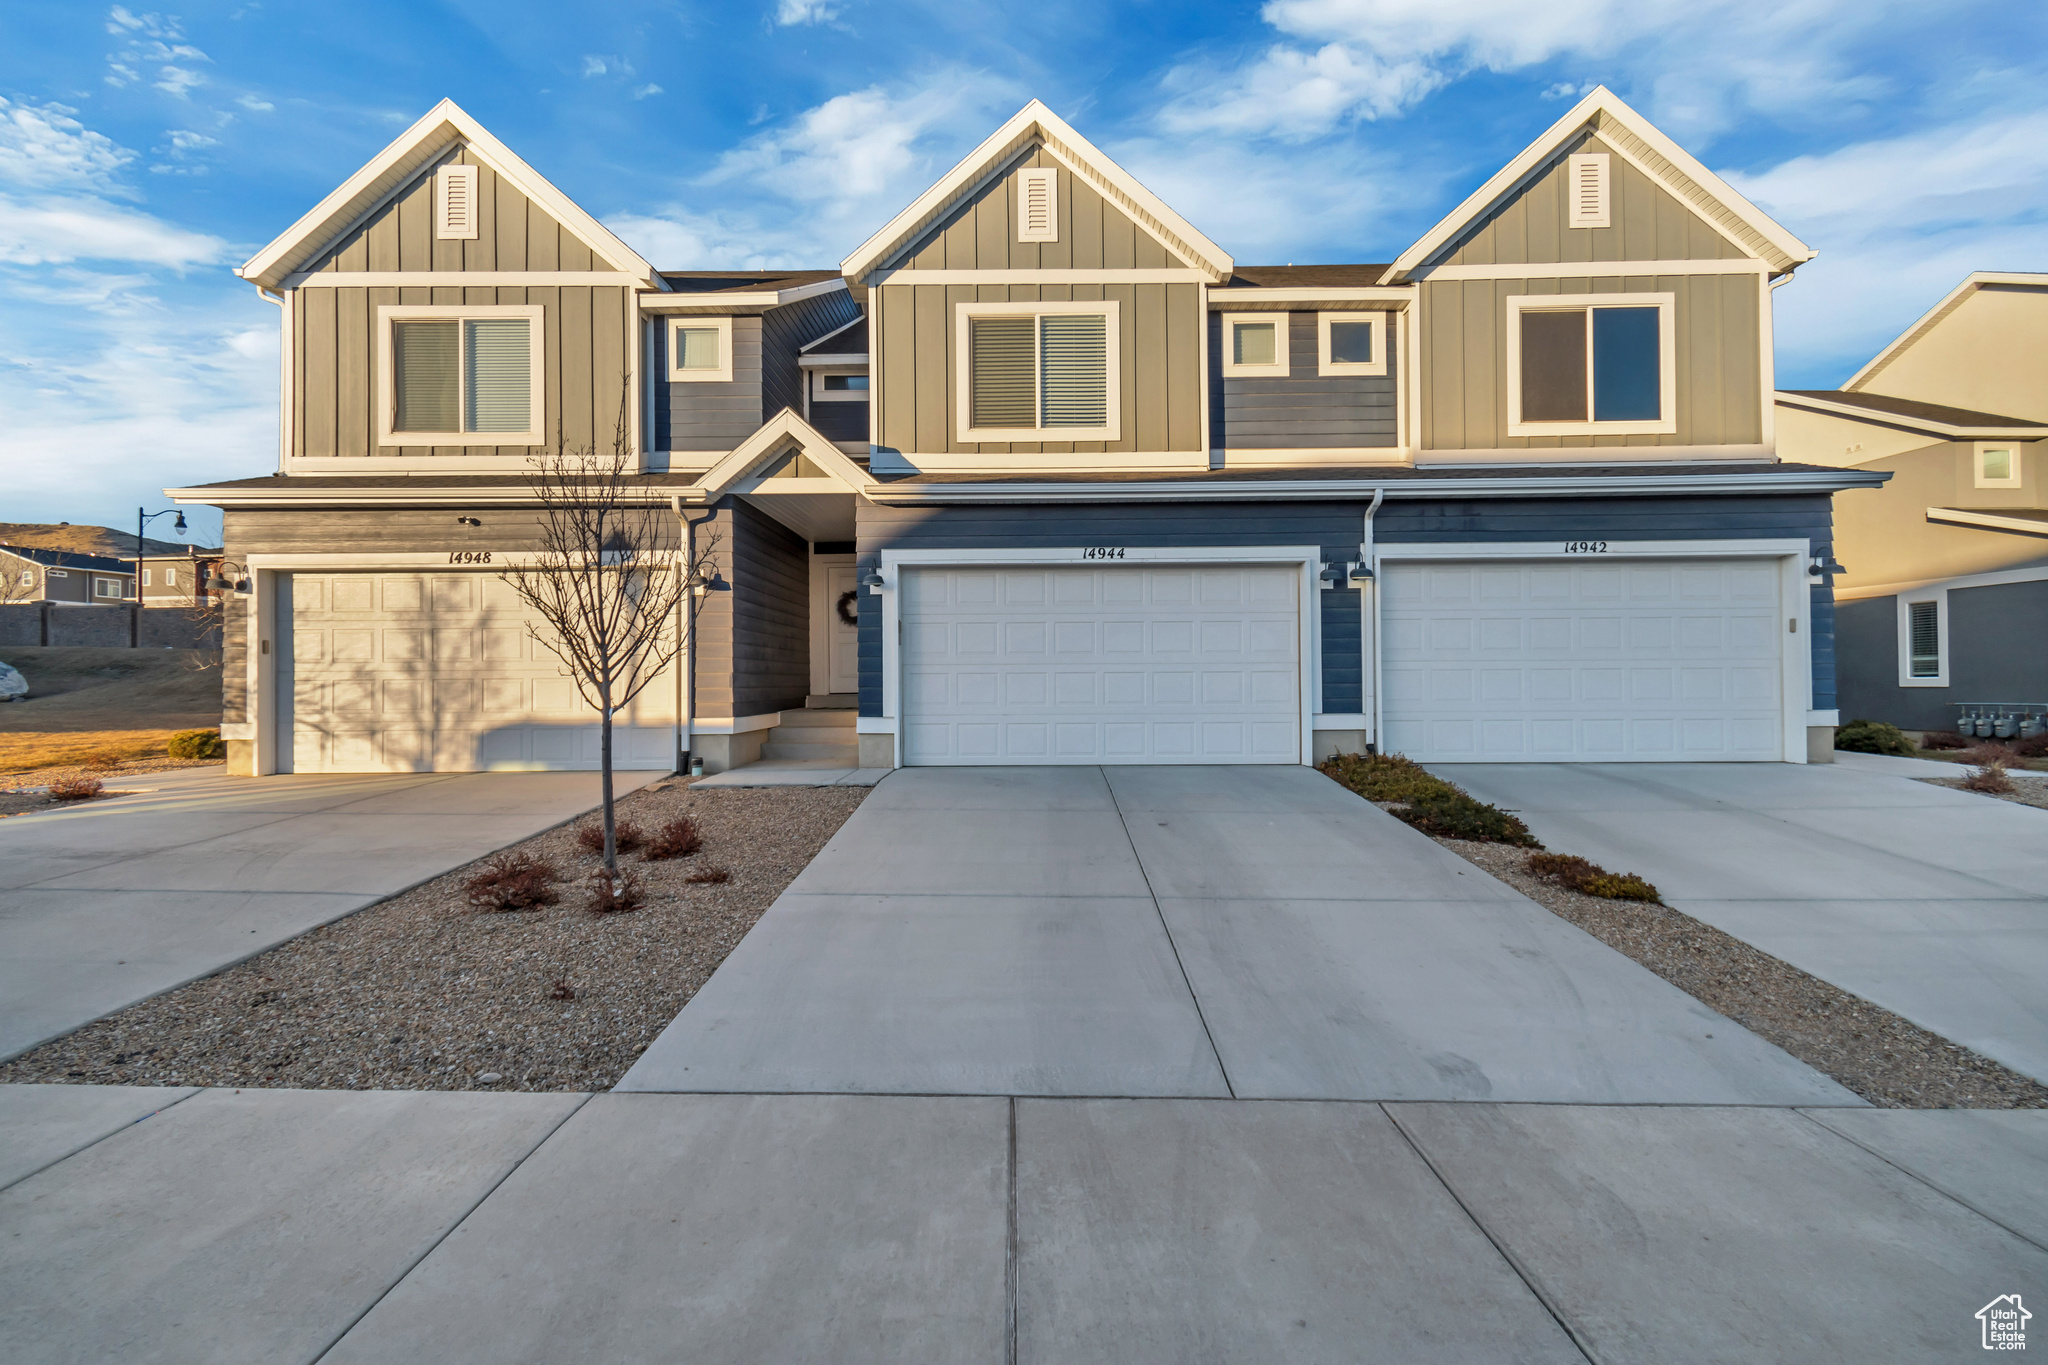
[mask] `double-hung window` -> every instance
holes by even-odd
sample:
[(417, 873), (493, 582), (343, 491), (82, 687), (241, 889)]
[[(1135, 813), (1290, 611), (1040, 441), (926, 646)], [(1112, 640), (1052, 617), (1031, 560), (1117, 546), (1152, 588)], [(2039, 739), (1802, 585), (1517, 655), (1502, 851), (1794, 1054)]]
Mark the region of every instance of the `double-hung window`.
[(1115, 301), (957, 304), (958, 436), (962, 441), (1115, 441), (1120, 434), (1119, 309)]
[(1508, 435), (1527, 436), (1670, 434), (1677, 431), (1673, 296), (1669, 294), (1596, 295), (1511, 297), (1507, 301)]
[(1947, 593), (1945, 589), (1932, 589), (1903, 594), (1898, 599), (1899, 659), (1899, 685), (1903, 687), (1948, 687), (1948, 648)]
[(543, 309), (537, 305), (513, 306), (385, 306), (378, 309), (382, 340), (380, 444), (388, 445), (544, 445)]

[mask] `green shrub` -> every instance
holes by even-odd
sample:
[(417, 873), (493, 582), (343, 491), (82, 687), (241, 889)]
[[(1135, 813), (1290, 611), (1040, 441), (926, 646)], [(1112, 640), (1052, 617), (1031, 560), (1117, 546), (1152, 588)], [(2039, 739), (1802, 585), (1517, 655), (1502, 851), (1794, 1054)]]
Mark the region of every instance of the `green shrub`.
[(1450, 794), (1418, 797), (1405, 807), (1397, 808), (1391, 813), (1422, 832), (1436, 837), (1507, 844), (1540, 849), (1542, 845), (1519, 818), (1490, 804), (1481, 802), (1462, 792), (1453, 790)]
[(170, 758), (192, 760), (220, 760), (226, 757), (227, 747), (218, 730), (197, 729), (178, 732), (167, 741), (167, 750)]
[(1612, 873), (1581, 857), (1537, 852), (1527, 857), (1526, 868), (1532, 875), (1568, 890), (1603, 898), (1658, 902), (1662, 899), (1656, 888), (1638, 875)]
[(1317, 765), (1320, 771), (1368, 800), (1387, 802), (1406, 802), (1425, 797), (1444, 797), (1462, 794), (1456, 786), (1431, 774), (1420, 765), (1400, 755), (1373, 755), (1339, 754)]
[(1888, 723), (1859, 719), (1855, 719), (1837, 729), (1834, 748), (1843, 751), (1911, 757), (1916, 751), (1899, 727)]

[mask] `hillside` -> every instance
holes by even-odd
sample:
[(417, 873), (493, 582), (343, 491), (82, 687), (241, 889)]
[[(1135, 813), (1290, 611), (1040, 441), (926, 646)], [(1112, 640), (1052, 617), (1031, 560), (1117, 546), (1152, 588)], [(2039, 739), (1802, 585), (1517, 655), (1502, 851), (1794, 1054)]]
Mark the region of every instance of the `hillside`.
[[(135, 534), (92, 525), (13, 523), (0, 522), (0, 543), (30, 548), (39, 548), (119, 558), (132, 558), (135, 552)], [(187, 553), (188, 541), (166, 541), (148, 537), (143, 541), (148, 554), (181, 555)], [(219, 553), (215, 549), (199, 546), (200, 554)]]

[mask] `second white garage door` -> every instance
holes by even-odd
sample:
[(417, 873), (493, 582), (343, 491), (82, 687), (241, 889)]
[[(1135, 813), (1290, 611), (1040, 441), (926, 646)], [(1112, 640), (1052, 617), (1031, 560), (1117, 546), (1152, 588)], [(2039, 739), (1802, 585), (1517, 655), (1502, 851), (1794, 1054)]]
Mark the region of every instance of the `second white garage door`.
[(901, 600), (904, 762), (912, 765), (1297, 762), (1301, 761), (1298, 570), (1278, 566), (1134, 567), (915, 569), (904, 574)]
[(1422, 762), (1775, 760), (1782, 757), (1784, 728), (1781, 650), (1786, 638), (1776, 561), (1761, 559), (1388, 564), (1383, 572), (1384, 720), (1388, 748)]

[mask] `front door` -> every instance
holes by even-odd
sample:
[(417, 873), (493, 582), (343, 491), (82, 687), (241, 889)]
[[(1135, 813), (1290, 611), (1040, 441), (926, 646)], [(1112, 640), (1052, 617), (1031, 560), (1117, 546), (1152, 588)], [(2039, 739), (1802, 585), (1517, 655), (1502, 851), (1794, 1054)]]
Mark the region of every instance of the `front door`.
[(825, 576), (829, 614), (826, 635), (828, 691), (841, 694), (853, 693), (858, 690), (858, 629), (848, 618), (856, 618), (860, 603), (856, 568), (852, 565), (833, 565), (826, 568)]

